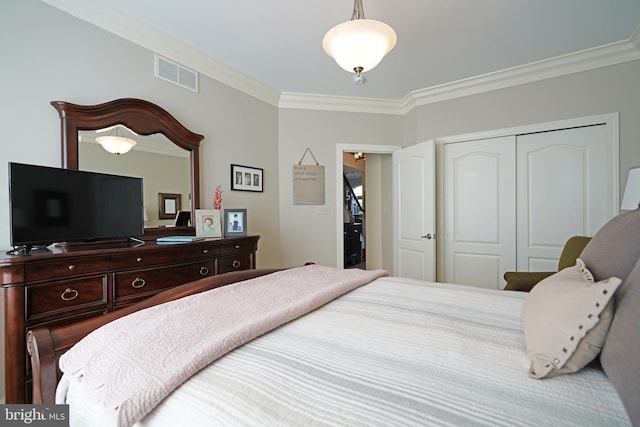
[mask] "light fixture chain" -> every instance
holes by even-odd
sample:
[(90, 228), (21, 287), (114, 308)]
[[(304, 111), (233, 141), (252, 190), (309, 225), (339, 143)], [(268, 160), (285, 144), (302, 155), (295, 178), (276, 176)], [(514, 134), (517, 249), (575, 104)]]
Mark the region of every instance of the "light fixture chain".
[(362, 0), (354, 0), (354, 8), (351, 20), (366, 19), (365, 16), (363, 6), (362, 4)]

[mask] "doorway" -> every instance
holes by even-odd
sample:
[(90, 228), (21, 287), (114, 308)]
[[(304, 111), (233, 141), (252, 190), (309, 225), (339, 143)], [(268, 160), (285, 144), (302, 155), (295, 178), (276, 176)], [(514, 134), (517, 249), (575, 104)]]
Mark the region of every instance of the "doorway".
[(345, 152), (343, 159), (343, 228), (344, 268), (355, 268), (366, 269), (366, 232), (365, 228), (366, 222), (365, 197), (366, 169), (366, 153), (359, 152), (349, 153)]
[(335, 204), (337, 211), (335, 216), (336, 222), (335, 228), (336, 234), (336, 265), (344, 266), (344, 215), (340, 213), (344, 204), (344, 164), (345, 153), (353, 158), (353, 154), (347, 153), (363, 153), (366, 157), (365, 183), (363, 193), (365, 215), (362, 230), (365, 248), (366, 268), (371, 270), (380, 268), (392, 271), (393, 267), (392, 240), (392, 225), (391, 154), (402, 147), (391, 145), (346, 144), (336, 144)]

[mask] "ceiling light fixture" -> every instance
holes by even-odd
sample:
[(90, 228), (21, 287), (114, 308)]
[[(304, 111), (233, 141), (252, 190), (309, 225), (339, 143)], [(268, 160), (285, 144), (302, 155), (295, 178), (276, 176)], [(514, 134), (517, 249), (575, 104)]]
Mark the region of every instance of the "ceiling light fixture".
[(101, 136), (96, 138), (96, 142), (100, 144), (105, 150), (113, 154), (118, 155), (126, 153), (132, 149), (137, 143), (135, 140), (125, 137), (120, 135), (119, 126), (114, 126), (111, 130), (109, 135), (105, 136)]
[(354, 8), (351, 20), (340, 24), (329, 30), (323, 38), (323, 47), (326, 53), (334, 59), (340, 67), (350, 72), (355, 72), (356, 77), (360, 77), (362, 72), (371, 70), (380, 63), (384, 56), (394, 48), (397, 38), (395, 31), (388, 25), (382, 22), (365, 18), (362, 0), (354, 0)]

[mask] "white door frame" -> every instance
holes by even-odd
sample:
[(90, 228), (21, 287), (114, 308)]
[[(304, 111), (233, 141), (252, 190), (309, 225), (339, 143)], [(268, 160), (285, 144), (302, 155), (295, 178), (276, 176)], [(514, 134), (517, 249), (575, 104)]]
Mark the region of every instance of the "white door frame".
[(390, 154), (402, 148), (401, 146), (391, 145), (356, 144), (336, 144), (336, 185), (335, 198), (336, 240), (336, 266), (339, 267), (343, 265), (344, 259), (343, 226), (343, 217), (342, 213), (343, 197), (343, 156), (344, 152), (358, 152), (376, 154)]

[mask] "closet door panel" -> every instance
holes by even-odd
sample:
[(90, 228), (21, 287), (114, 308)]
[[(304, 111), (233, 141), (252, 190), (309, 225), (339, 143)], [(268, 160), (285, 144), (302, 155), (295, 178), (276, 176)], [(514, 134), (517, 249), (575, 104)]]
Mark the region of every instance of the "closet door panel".
[(453, 220), (445, 222), (444, 262), (445, 272), (445, 281), (472, 285), (496, 289), (502, 287), (502, 272), (515, 266), (515, 137), (510, 136), (483, 140), (446, 144), (443, 151), (444, 171), (444, 216)]
[(606, 199), (606, 185), (610, 172), (604, 165), (607, 156), (604, 132), (604, 125), (598, 125), (517, 136), (517, 198), (518, 202), (517, 233), (517, 267), (519, 271), (553, 271), (557, 269), (558, 258), (567, 239), (574, 235), (592, 235), (607, 219)]

